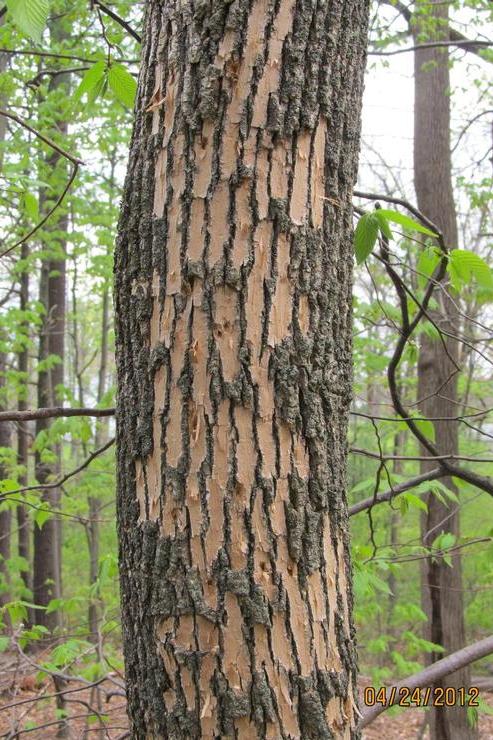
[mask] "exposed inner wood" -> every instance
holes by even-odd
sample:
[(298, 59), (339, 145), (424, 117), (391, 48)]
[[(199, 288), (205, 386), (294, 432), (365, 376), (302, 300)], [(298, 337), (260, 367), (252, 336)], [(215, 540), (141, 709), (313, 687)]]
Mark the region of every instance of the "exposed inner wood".
[[(130, 550), (123, 553), (122, 574), (125, 629), (133, 632), (137, 618), (147, 626), (149, 644), (126, 656), (127, 672), (136, 679), (128, 701), (135, 733), (141, 737), (348, 738), (355, 734), (354, 696), (355, 674), (345, 495), (345, 433), (350, 396), (351, 332), (351, 192), (356, 168), (367, 2), (331, 0), (323, 5), (255, 0), (250, 6), (237, 0), (207, 10), (207, 22), (191, 5), (151, 2), (146, 23), (150, 34), (140, 86), (141, 113), (134, 137), (117, 256), (119, 323), (120, 421), (120, 461), (120, 531)], [(147, 689), (138, 689), (143, 673), (148, 676)], [(126, 304), (127, 280), (132, 290)]]

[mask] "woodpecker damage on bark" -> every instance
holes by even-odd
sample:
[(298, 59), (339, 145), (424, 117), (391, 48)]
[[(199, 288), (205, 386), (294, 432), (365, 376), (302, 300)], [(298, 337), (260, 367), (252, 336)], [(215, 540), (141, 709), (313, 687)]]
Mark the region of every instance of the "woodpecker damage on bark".
[(346, 429), (351, 390), (352, 189), (356, 173), (368, 11), (367, 0), (216, 0), (196, 2), (148, 2), (136, 117), (122, 207), (115, 263), (117, 327), (118, 405), (118, 516), (123, 626), (129, 710), (134, 738), (356, 738), (354, 645), (345, 489)]

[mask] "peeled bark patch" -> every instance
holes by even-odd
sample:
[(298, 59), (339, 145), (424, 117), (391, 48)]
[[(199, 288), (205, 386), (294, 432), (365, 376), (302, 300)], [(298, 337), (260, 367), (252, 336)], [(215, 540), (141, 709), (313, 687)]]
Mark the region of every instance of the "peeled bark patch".
[(136, 120), (122, 208), (116, 258), (118, 401), (118, 513), (125, 654), (130, 714), (134, 737), (171, 738), (355, 738), (354, 692), (355, 672), (345, 493), (346, 423), (351, 390), (351, 193), (356, 170), (368, 3), (364, 2), (234, 2), (228, 4), (148, 3)]

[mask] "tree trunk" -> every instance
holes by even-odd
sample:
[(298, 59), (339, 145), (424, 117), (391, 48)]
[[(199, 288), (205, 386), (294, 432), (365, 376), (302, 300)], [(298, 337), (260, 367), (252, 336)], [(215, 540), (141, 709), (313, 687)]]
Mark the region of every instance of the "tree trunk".
[[(42, 262), (40, 285), (40, 301), (45, 308), (45, 319), (40, 333), (39, 356), (40, 361), (51, 354), (61, 359), (57, 364), (40, 372), (38, 379), (38, 407), (60, 405), (59, 386), (63, 385), (64, 375), (66, 278), (65, 256), (66, 240), (55, 233), (66, 233), (68, 228), (68, 217), (62, 210), (55, 223), (51, 222), (47, 230), (54, 232), (47, 248), (54, 253)], [(60, 517), (55, 516), (44, 523), (42, 528), (34, 527), (33, 593), (35, 605), (46, 606), (52, 598), (61, 598), (61, 541), (62, 537)], [(36, 477), (39, 483), (44, 483), (60, 472), (60, 449), (56, 448), (57, 463), (43, 462), (40, 455), (36, 455)], [(38, 610), (36, 617), (38, 622), (51, 629), (59, 624), (59, 615), (55, 610), (49, 614)], [(55, 509), (60, 509), (61, 491), (57, 488), (48, 491), (43, 498)], [(70, 76), (66, 74), (60, 74), (53, 78), (49, 88), (67, 88)], [(46, 163), (50, 172), (55, 173), (59, 161), (64, 160), (58, 152), (53, 152), (47, 159)], [(48, 419), (41, 419), (36, 421), (36, 435), (48, 428), (52, 421)], [(57, 123), (58, 130), (63, 136), (68, 130), (68, 124), (62, 120)], [(51, 32), (56, 40), (65, 39), (64, 34), (54, 26)]]
[[(87, 533), (89, 549), (89, 581), (90, 587), (97, 583), (99, 575), (100, 534), (99, 521), (102, 502), (98, 495), (92, 495), (88, 497), (89, 511), (89, 521), (87, 527)], [(108, 363), (109, 348), (108, 346), (110, 319), (110, 290), (107, 283), (103, 288), (102, 305), (101, 346), (98, 379), (97, 401), (98, 405), (102, 403), (107, 387)], [(89, 631), (93, 642), (99, 645), (101, 635), (99, 622), (100, 616), (101, 599), (98, 589), (90, 600), (88, 612)], [(96, 424), (95, 444), (96, 450), (106, 443), (108, 436), (108, 419), (102, 419)], [(114, 152), (111, 159), (111, 168), (109, 182), (110, 205), (114, 200), (116, 152)]]
[[(28, 350), (29, 322), (23, 320), (25, 343), (18, 354), (18, 368), (22, 385), (18, 394), (18, 410), (23, 411), (28, 409), (29, 354)], [(28, 424), (20, 422), (17, 426), (17, 461), (22, 470), (19, 476), (19, 484), (21, 488), (27, 486), (28, 480), (29, 450), (29, 441)], [(30, 521), (25, 505), (19, 504), (17, 508), (18, 542), (18, 554), (29, 564), (30, 552), (30, 538), (31, 530)], [(26, 266), (20, 276), (20, 307), (21, 315), (23, 318), (28, 307), (29, 295), (29, 273), (27, 265), (29, 254), (29, 247), (25, 242), (21, 248), (21, 259)], [(27, 589), (31, 590), (31, 574), (29, 566), (26, 570), (22, 570), (21, 575)]]
[[(37, 525), (34, 526), (33, 581), (33, 601), (38, 606), (46, 606), (52, 599), (61, 597), (60, 591), (58, 557), (58, 530), (55, 518), (46, 520), (41, 528)], [(50, 326), (49, 277), (50, 263), (44, 260), (41, 267), (39, 301), (45, 308), (45, 317), (40, 331), (38, 360), (42, 364), (50, 354)], [(37, 395), (38, 408), (55, 406), (52, 391), (51, 374), (49, 370), (38, 372)], [(56, 467), (50, 462), (44, 462), (40, 453), (36, 451), (35, 462), (35, 475), (39, 484), (47, 483), (56, 472)], [(51, 630), (55, 629), (59, 623), (58, 612), (54, 611), (48, 614), (41, 610), (36, 610), (35, 615), (36, 621)], [(59, 500), (59, 493), (55, 488), (43, 493), (42, 500), (46, 501), (54, 508), (58, 508)], [(38, 419), (36, 423), (36, 436), (50, 427), (50, 419)]]
[[(10, 558), (11, 538), (11, 509), (1, 509), (2, 497), (0, 497), (0, 606), (9, 601), (9, 572), (5, 562)], [(0, 448), (9, 448), (11, 440), (11, 426), (7, 422), (0, 425)], [(0, 352), (0, 390), (3, 390), (5, 383), (5, 365), (6, 357), (4, 352)], [(0, 145), (4, 142), (7, 130), (7, 120), (2, 115), (0, 125)], [(4, 73), (7, 67), (8, 61), (8, 55), (0, 52), (0, 73)], [(0, 480), (8, 477), (0, 458)], [(0, 146), (0, 170), (3, 163), (3, 147)], [(0, 104), (4, 104), (5, 101), (3, 93), (0, 97)], [(3, 24), (4, 20), (3, 15), (0, 19), (0, 28)], [(4, 336), (0, 336), (2, 341)]]
[[(10, 576), (7, 562), (11, 554), (11, 528), (12, 514), (11, 509), (2, 507), (2, 497), (0, 494), (0, 607), (10, 600)], [(11, 442), (11, 425), (8, 421), (0, 424), (0, 448), (9, 449)], [(4, 352), (0, 352), (0, 393), (4, 391), (5, 379), (5, 368), (6, 356)], [(9, 476), (0, 456), (0, 480), (4, 479)]]
[[(97, 496), (88, 496), (89, 508), (89, 521), (87, 525), (87, 532), (89, 548), (89, 584), (93, 587), (97, 582), (99, 574), (99, 553), (100, 541), (99, 520), (101, 508), (101, 499)], [(97, 401), (99, 405), (105, 393), (108, 357), (109, 300), (110, 298), (108, 288), (104, 288), (102, 304), (102, 331), (100, 364), (98, 376), (98, 386)], [(101, 601), (98, 589), (91, 597), (88, 609), (89, 632), (94, 643), (98, 644), (100, 637), (100, 631), (99, 618)], [(100, 448), (107, 440), (107, 420), (102, 420), (97, 425), (95, 444), (96, 449)]]
[[(415, 51), (415, 147), (414, 152), (415, 186), (419, 208), (440, 227), (449, 247), (454, 249), (458, 243), (456, 216), (452, 184), (450, 141), (450, 83), (447, 50), (435, 48)], [(465, 646), (465, 634), (460, 555), (453, 555), (451, 568), (443, 561), (424, 561), (422, 586), (424, 608), (429, 617), (427, 638), (445, 648), (445, 655)], [(457, 376), (455, 369), (458, 353), (457, 341), (446, 340), (447, 351), (440, 341), (422, 335), (418, 367), (418, 395), (421, 412), (428, 417), (457, 416)], [(467, 740), (478, 735), (468, 723), (466, 707), (444, 707), (430, 709), (431, 735), (432, 740)], [(430, 546), (438, 535), (444, 532), (459, 534), (459, 513), (454, 504), (445, 506), (432, 493), (428, 497), (428, 513), (422, 517), (422, 538), (424, 546)], [(436, 442), (441, 454), (458, 454), (458, 422), (445, 420), (434, 422)], [(456, 308), (444, 291), (436, 291), (440, 309), (434, 312), (434, 321), (445, 331), (456, 333), (459, 322)], [(421, 9), (435, 20), (436, 28), (429, 38), (448, 37), (448, 4), (433, 1)], [(469, 686), (469, 670), (464, 669), (444, 679), (443, 686)], [(424, 41), (418, 19), (413, 28), (415, 44)], [(435, 466), (435, 462), (422, 462), (422, 473)], [(441, 481), (452, 490), (456, 490), (451, 480), (445, 478)], [(434, 652), (428, 659), (432, 662), (443, 656)]]
[(122, 615), (129, 715), (133, 738), (355, 738), (356, 673), (345, 486), (346, 431), (351, 389), (351, 194), (356, 172), (368, 9), (366, 0), (291, 1), (215, 2), (208, 6), (152, 0), (147, 5), (137, 113), (122, 207), (116, 258), (118, 497)]

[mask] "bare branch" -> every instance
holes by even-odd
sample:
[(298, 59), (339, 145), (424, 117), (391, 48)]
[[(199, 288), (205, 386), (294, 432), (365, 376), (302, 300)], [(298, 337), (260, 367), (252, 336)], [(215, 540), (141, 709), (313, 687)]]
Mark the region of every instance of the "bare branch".
[[(493, 411), (493, 407), (491, 407), (469, 414), (465, 414), (454, 416), (436, 416), (430, 417), (419, 416), (407, 417), (410, 419), (417, 421), (464, 421), (469, 418), (475, 418), (487, 415)], [(371, 420), (392, 422), (394, 423), (398, 420), (394, 417), (388, 416), (378, 416), (372, 415), (362, 412), (352, 410), (350, 413), (351, 415)]]
[(112, 10), (98, 0), (94, 0), (93, 6), (98, 6), (106, 15), (112, 19), (128, 32), (138, 43), (142, 43), (142, 39), (140, 35), (123, 19), (119, 16)]
[(37, 225), (30, 230), (27, 234), (0, 254), (0, 258), (5, 256), (32, 237), (49, 219), (54, 212), (59, 208), (76, 177), (79, 166), (84, 162), (63, 149), (50, 139), (42, 134), (34, 128), (26, 121), (20, 117), (4, 110), (0, 109), (0, 115), (14, 121), (33, 134), (40, 140), (72, 163), (73, 167), (70, 177), (63, 191), (53, 206)]
[(11, 421), (22, 422), (40, 419), (64, 417), (75, 417), (79, 416), (98, 417), (106, 417), (115, 415), (115, 408), (102, 409), (82, 408), (74, 408), (55, 407), (51, 408), (44, 408), (19, 411), (18, 410), (0, 411), (0, 423)]
[[(59, 54), (57, 53), (40, 51), (35, 49), (30, 49), (26, 50), (2, 48), (0, 51), (12, 55), (31, 55), (43, 58), (50, 58), (75, 61), (90, 63), (96, 63), (97, 59), (67, 54)], [(139, 63), (140, 59), (133, 59), (119, 58), (114, 60), (120, 63), (135, 64)]]
[(366, 200), (379, 201), (383, 201), (406, 208), (411, 213), (429, 229), (440, 235), (441, 233), (438, 227), (417, 208), (410, 202), (404, 199), (387, 195), (353, 190), (353, 195)]
[[(453, 28), (448, 28), (449, 37), (449, 41), (458, 46), (466, 51), (476, 54), (479, 54), (481, 50), (485, 46), (491, 45), (491, 43), (487, 41), (483, 42), (483, 47), (479, 47), (477, 41), (469, 39), (461, 33)], [(399, 12), (410, 26), (412, 21), (413, 14), (411, 9), (399, 0), (382, 0), (383, 4), (389, 5)]]
[(428, 42), (394, 50), (388, 51), (369, 51), (368, 56), (392, 56), (405, 53), (413, 52), (417, 50), (432, 48), (448, 47), (453, 46), (460, 49), (464, 49), (467, 51), (473, 51), (477, 54), (477, 50), (493, 47), (493, 42), (487, 41), (475, 41), (464, 39), (466, 40), (451, 40), (432, 42)]
[(52, 140), (42, 134), (22, 118), (11, 112), (0, 109), (0, 115), (12, 120), (35, 135), (39, 139), (62, 156), (70, 161), (75, 165), (83, 165), (84, 162), (63, 149)]
[(93, 460), (112, 446), (115, 442), (115, 438), (111, 438), (107, 443), (92, 453), (79, 467), (52, 483), (28, 486), (24, 487), (9, 492), (3, 497), (6, 498), (13, 495), (30, 491), (47, 490), (57, 488), (63, 485), (68, 480), (84, 470)]
[(392, 500), (398, 495), (418, 486), (422, 483), (435, 480), (445, 476), (445, 471), (441, 468), (436, 468), (428, 472), (415, 477), (393, 487), (392, 489), (363, 500), (357, 503), (349, 508), (349, 516), (352, 516), (375, 505)]
[(63, 191), (57, 200), (54, 205), (35, 227), (19, 240), (1, 253), (0, 254), (0, 258), (5, 256), (30, 239), (38, 230), (42, 228), (56, 210), (58, 209), (65, 198), (73, 183), (77, 175), (79, 167), (78, 164), (74, 164), (70, 177)]
[(350, 447), (349, 452), (363, 456), (369, 457), (381, 461), (436, 461), (445, 466), (449, 475), (455, 475), (463, 479), (465, 471), (461, 470), (460, 475), (454, 472), (450, 472), (447, 461), (462, 461), (478, 463), (493, 463), (493, 458), (485, 458), (447, 454), (443, 455), (437, 454), (425, 455), (385, 455), (360, 448)]

